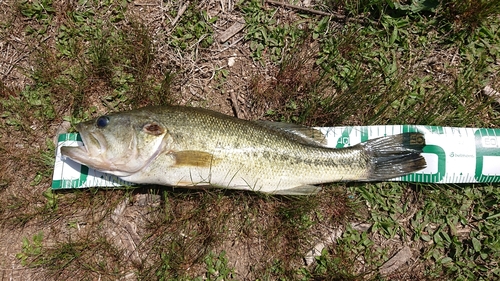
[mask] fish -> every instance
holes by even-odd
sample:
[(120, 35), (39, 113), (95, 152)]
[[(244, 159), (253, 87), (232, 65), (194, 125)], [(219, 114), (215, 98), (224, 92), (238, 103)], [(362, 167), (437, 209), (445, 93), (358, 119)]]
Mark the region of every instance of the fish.
[(426, 167), (426, 161), (421, 154), (426, 141), (421, 133), (405, 133), (377, 138), (352, 146), (338, 149), (326, 147), (325, 137), (319, 130), (299, 125), (277, 122), (244, 120), (206, 109), (182, 106), (154, 106), (104, 115), (92, 120), (77, 124), (76, 128), (81, 136), (84, 146), (74, 147), (65, 146), (61, 148), (62, 155), (89, 167), (118, 177), (131, 183), (199, 188), (209, 187), (254, 191), (282, 195), (306, 195), (318, 193), (324, 183), (352, 181), (383, 181), (418, 171)]

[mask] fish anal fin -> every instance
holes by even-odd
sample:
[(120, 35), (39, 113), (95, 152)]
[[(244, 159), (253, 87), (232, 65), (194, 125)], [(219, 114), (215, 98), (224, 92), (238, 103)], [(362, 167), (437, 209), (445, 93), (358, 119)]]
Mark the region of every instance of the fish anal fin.
[(172, 154), (175, 160), (175, 166), (184, 166), (205, 167), (209, 167), (214, 164), (214, 158), (213, 154), (207, 152), (194, 150), (186, 150), (182, 151), (173, 152)]
[(301, 185), (303, 186), (299, 186), (289, 189), (278, 190), (271, 192), (271, 194), (276, 195), (291, 195), (295, 196), (299, 195), (312, 195), (318, 193), (322, 188), (318, 186), (310, 185)]

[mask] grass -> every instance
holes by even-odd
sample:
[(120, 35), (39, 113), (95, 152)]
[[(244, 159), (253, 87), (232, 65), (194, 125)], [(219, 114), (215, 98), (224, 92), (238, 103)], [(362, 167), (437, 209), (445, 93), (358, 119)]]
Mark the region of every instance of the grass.
[[(498, 104), (479, 94), (485, 85), (500, 89), (498, 58), (500, 54), (498, 1), (325, 1), (312, 8), (344, 15), (345, 21), (259, 1), (241, 1), (231, 6), (212, 6), (206, 1), (194, 1), (183, 11), (180, 3), (168, 1), (157, 7), (122, 1), (93, 1), (69, 3), (41, 0), (4, 3), (8, 10), (0, 15), (1, 60), (0, 105), (0, 226), (2, 244), (12, 258), (0, 257), (2, 273), (14, 265), (32, 279), (118, 279), (126, 276), (144, 280), (388, 280), (428, 279), (489, 280), (499, 279), (500, 227), (498, 184), (439, 185), (402, 183), (330, 184), (319, 195), (295, 198), (219, 190), (188, 191), (182, 189), (150, 186), (133, 190), (89, 190), (52, 193), (49, 189), (55, 148), (52, 139), (58, 130), (102, 114), (146, 105), (177, 104), (206, 106), (232, 115), (236, 101), (244, 118), (292, 122), (312, 126), (391, 124), (419, 124), (445, 126), (500, 127)], [(334, 229), (345, 229), (340, 239), (326, 245), (312, 265), (304, 266), (303, 255)], [(380, 268), (404, 246), (412, 248), (412, 259), (388, 275), (381, 275)], [(245, 29), (227, 42), (217, 42), (217, 35), (233, 24), (232, 14), (245, 22)], [(353, 222), (368, 224), (364, 231), (353, 226)], [(235, 66), (227, 66), (227, 58), (235, 58)], [(235, 101), (226, 93), (237, 93)]]

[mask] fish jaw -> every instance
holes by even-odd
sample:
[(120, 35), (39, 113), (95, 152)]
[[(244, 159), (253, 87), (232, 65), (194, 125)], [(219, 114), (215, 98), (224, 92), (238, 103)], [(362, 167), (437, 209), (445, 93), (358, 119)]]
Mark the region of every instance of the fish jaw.
[[(109, 172), (113, 171), (113, 175), (115, 173), (112, 168), (112, 164), (104, 158), (99, 155), (93, 155), (89, 153), (85, 146), (74, 147), (66, 146), (62, 146), (61, 149), (61, 154), (66, 157), (67, 157), (76, 162), (87, 166), (97, 170), (109, 173)], [(127, 175), (130, 173), (119, 173), (123, 175)]]
[(110, 173), (119, 176), (127, 176), (131, 174), (131, 172), (118, 169), (106, 156), (106, 149), (107, 143), (105, 139), (98, 134), (93, 134), (84, 130), (82, 124), (78, 124), (77, 128), (80, 132), (84, 146), (79, 146), (75, 147), (71, 146), (65, 146), (61, 147), (61, 154), (64, 156), (69, 158), (78, 163), (106, 173)]

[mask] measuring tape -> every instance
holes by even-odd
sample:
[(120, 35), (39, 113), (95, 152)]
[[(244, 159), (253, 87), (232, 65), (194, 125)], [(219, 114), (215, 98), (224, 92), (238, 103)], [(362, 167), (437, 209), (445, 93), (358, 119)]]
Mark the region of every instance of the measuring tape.
[[(418, 132), (423, 133), (426, 143), (422, 154), (427, 163), (427, 167), (420, 171), (390, 180), (397, 181), (428, 183), (489, 183), (500, 182), (500, 129), (446, 127), (417, 125), (385, 125), (381, 126), (320, 127), (316, 128), (325, 135), (328, 147), (337, 148), (342, 148), (355, 145), (368, 140), (384, 136), (410, 132)], [(60, 135), (56, 153), (52, 189), (103, 187), (117, 187), (134, 185), (118, 178), (89, 168), (79, 164), (67, 158), (62, 159), (60, 152), (60, 146), (81, 146), (83, 143), (78, 133)]]
[(415, 173), (392, 179), (394, 181), (403, 181), (427, 183), (487, 183), (500, 182), (500, 129), (466, 128), (414, 125), (387, 125), (383, 126), (326, 127), (316, 128), (326, 135), (329, 147), (341, 148), (354, 145), (378, 137), (409, 132), (419, 132), (423, 134), (427, 145), (423, 148), (423, 155), (427, 163), (427, 168)]

